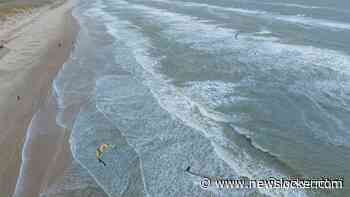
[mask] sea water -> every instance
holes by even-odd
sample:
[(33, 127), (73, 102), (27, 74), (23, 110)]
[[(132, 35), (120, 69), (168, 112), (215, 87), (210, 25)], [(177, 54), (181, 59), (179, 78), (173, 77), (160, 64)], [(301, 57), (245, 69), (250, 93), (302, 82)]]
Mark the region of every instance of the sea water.
[[(186, 167), (191, 166), (191, 170), (204, 176), (216, 176), (237, 179), (241, 177), (252, 179), (295, 176), (312, 177), (343, 177), (346, 181), (350, 176), (350, 2), (343, 0), (330, 1), (272, 0), (264, 1), (246, 0), (84, 0), (77, 3), (74, 13), (80, 24), (80, 30), (74, 52), (54, 82), (59, 104), (58, 123), (72, 130), (70, 141), (72, 152), (83, 178), (88, 174), (99, 188), (108, 196), (268, 196), (349, 196), (350, 191), (346, 189), (329, 191), (300, 189), (220, 189), (213, 187), (203, 190), (199, 184), (202, 178), (185, 172)], [(103, 156), (106, 167), (96, 161), (95, 149), (102, 143), (114, 144)]]

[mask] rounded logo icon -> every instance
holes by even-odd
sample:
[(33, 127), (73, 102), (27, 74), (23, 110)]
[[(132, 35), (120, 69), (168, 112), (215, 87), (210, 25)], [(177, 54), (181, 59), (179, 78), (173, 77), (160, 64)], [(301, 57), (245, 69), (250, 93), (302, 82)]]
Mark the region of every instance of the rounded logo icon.
[(209, 178), (205, 177), (206, 178), (202, 178), (204, 179), (200, 181), (200, 187), (203, 189), (207, 189), (210, 185), (211, 182)]

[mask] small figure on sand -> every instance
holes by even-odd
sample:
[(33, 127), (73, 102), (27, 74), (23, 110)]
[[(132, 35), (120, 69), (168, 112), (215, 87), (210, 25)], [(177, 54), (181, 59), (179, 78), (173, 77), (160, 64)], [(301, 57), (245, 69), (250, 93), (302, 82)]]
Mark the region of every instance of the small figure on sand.
[(58, 45), (60, 48), (62, 45), (62, 43), (60, 41)]
[(17, 101), (18, 101), (22, 98), (20, 96), (17, 96)]

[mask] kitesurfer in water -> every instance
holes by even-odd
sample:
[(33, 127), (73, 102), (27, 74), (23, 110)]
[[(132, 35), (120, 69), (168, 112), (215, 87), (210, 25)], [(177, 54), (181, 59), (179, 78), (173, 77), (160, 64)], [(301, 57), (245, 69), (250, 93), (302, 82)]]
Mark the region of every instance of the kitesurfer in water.
[(105, 166), (108, 165), (102, 160), (102, 156), (105, 151), (112, 146), (109, 144), (101, 144), (96, 150), (96, 159)]

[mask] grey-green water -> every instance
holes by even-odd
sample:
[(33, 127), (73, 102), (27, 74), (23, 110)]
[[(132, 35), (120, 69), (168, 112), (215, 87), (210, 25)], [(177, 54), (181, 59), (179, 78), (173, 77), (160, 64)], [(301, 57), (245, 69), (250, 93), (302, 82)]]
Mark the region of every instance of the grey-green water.
[[(344, 177), (346, 189), (350, 174), (350, 25), (350, 3), (346, 1), (294, 1), (186, 0), (87, 0), (78, 2), (75, 13), (81, 25), (77, 46), (70, 61), (66, 64), (55, 81), (61, 112), (58, 120), (62, 125), (72, 128), (71, 147), (75, 158), (109, 196), (346, 196), (350, 195), (349, 189), (326, 191), (322, 190), (260, 189), (219, 189), (212, 187), (207, 191), (199, 187), (200, 178), (185, 173), (184, 169), (190, 165), (194, 171), (207, 175), (237, 178), (243, 176), (253, 179), (294, 176), (313, 177), (327, 176), (334, 177)], [(101, 142), (117, 145), (103, 156), (108, 165), (104, 168), (95, 159), (95, 149)], [(65, 118), (64, 114), (77, 104), (81, 106), (73, 118)]]

